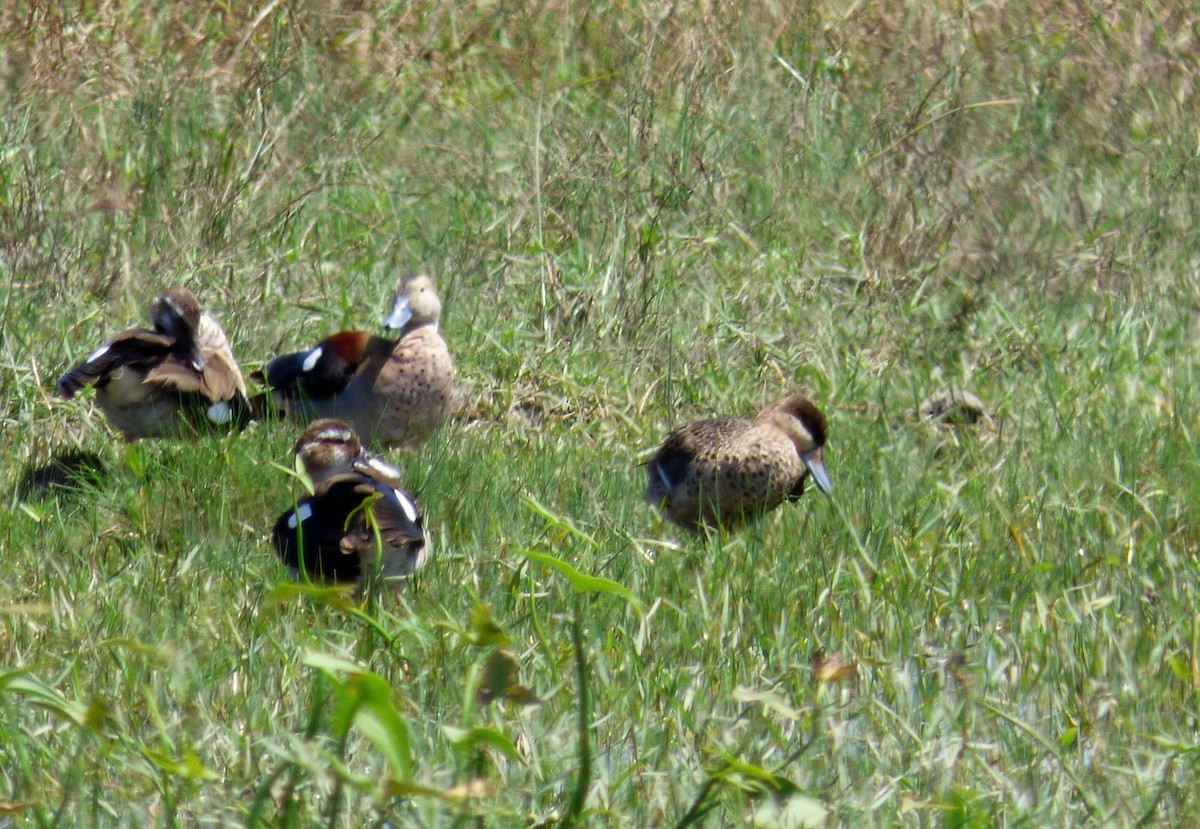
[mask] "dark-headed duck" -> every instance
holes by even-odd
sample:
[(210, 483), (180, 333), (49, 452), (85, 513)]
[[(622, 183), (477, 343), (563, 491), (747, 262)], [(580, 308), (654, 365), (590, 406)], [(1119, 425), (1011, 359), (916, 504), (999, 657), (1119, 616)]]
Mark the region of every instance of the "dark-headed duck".
[(421, 516), (413, 497), (400, 487), (398, 470), (364, 452), (354, 429), (347, 423), (334, 419), (320, 419), (307, 428), (295, 446), (295, 454), (314, 486), (313, 494), (303, 497), (277, 520), (272, 534), (275, 550), (294, 576), (320, 582), (357, 582), (363, 587), (376, 578), (400, 591), (410, 575), (426, 563), (428, 556)]
[(832, 488), (822, 457), (826, 436), (825, 418), (813, 403), (798, 394), (764, 408), (753, 421), (728, 417), (693, 422), (673, 430), (648, 463), (647, 503), (659, 507), (670, 521), (694, 531), (702, 525), (732, 529), (802, 495), (806, 478), (810, 475), (819, 490), (830, 495)]

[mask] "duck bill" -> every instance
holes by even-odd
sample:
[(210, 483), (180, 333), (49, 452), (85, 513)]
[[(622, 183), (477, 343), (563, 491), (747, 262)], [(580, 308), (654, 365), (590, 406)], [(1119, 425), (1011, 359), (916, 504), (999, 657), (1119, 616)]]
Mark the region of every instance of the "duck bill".
[(801, 454), (801, 458), (805, 466), (819, 490), (828, 495), (832, 495), (832, 485), (824, 464), (821, 449), (817, 448)]
[(402, 330), (412, 317), (412, 312), (409, 301), (407, 297), (401, 297), (396, 300), (393, 310), (383, 323), (386, 330)]

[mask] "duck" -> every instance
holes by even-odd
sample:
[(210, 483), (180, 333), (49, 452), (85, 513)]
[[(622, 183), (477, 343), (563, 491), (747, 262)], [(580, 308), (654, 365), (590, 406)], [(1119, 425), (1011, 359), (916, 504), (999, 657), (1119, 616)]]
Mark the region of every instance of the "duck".
[(800, 499), (809, 477), (820, 491), (831, 496), (833, 488), (823, 460), (827, 434), (825, 417), (815, 404), (802, 395), (794, 394), (762, 409), (753, 421), (729, 416), (691, 422), (672, 431), (648, 462), (648, 482), (644, 500), (659, 509), (669, 521), (696, 533), (703, 527), (735, 530), (786, 502)]
[(56, 391), (63, 399), (70, 399), (90, 385), (96, 388), (96, 404), (127, 442), (145, 438), (177, 437), (210, 428), (244, 424), (250, 416), (246, 384), (223, 329), (217, 321), (202, 311), (198, 299), (188, 288), (174, 285), (153, 298), (149, 310), (153, 329), (131, 328), (99, 347), (56, 381)]
[(357, 583), (362, 591), (378, 580), (400, 593), (411, 575), (426, 564), (430, 553), (424, 536), (422, 515), (412, 495), (401, 487), (399, 471), (365, 451), (353, 427), (345, 421), (329, 418), (312, 421), (295, 444), (294, 453), (299, 465), (312, 484), (313, 490), (278, 517), (273, 529), (272, 540), (275, 551), (295, 579), (326, 583)]
[(396, 333), (391, 339), (362, 331), (344, 331), (329, 336), (308, 350), (277, 357), (268, 363), (262, 375), (272, 404), (288, 415), (305, 422), (315, 418), (336, 418), (351, 424), (364, 443), (373, 447), (388, 448), (419, 445), (448, 420), (461, 402), (452, 357), (438, 329), (442, 306), (431, 277), (425, 274), (402, 277), (396, 285), (392, 310), (384, 322), (385, 331)]

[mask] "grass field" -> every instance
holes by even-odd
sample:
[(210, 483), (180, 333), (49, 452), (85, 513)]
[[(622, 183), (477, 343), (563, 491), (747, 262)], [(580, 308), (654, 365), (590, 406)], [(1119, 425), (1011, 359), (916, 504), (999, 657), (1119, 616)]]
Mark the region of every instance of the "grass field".
[[(1175, 2), (669, 3), (307, 3), (17, 2), (0, 10), (0, 246), (4, 510), (0, 522), (0, 826), (403, 826), (407, 827), (1200, 826), (1200, 442), (1200, 232), (1200, 10)], [(186, 283), (225, 324), (244, 370), (342, 327), (376, 327), (397, 273), (434, 274), (445, 301), (443, 329), (472, 402), (419, 452), (392, 455), (426, 512), (434, 559), (402, 601), (358, 606), (329, 591), (290, 589), (267, 536), (296, 488), (287, 471), (295, 426), (255, 423), (243, 435), (122, 446), (90, 400), (56, 401), (53, 380), (108, 335), (145, 320), (146, 301), (166, 284)], [(687, 537), (641, 503), (644, 455), (676, 424), (715, 413), (748, 414), (796, 389), (826, 409), (833, 499), (813, 492), (735, 537)], [(99, 453), (108, 478), (76, 495), (18, 500), (22, 472), (70, 449)], [(913, 416), (922, 398), (943, 388), (971, 388), (992, 407), (995, 429), (940, 429)]]

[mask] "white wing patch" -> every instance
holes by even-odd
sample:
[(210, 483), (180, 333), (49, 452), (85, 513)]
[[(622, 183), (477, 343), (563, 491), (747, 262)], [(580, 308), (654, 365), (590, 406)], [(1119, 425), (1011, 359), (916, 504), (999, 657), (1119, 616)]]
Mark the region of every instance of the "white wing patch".
[(400, 489), (393, 489), (393, 492), (406, 516), (411, 522), (416, 523), (418, 519), (418, 513), (415, 505)]
[(318, 346), (311, 351), (306, 357), (302, 364), (302, 370), (306, 372), (313, 370), (323, 353), (323, 348)]
[(96, 350), (86, 358), (85, 362), (90, 363), (96, 361), (110, 350), (110, 345), (104, 345)]
[(210, 422), (220, 425), (229, 423), (232, 418), (232, 410), (226, 401), (219, 401), (209, 406), (206, 412), (206, 416)]
[(299, 524), (312, 516), (313, 510), (310, 503), (305, 502), (300, 504), (297, 509), (289, 515), (287, 523), (289, 529), (295, 529)]

